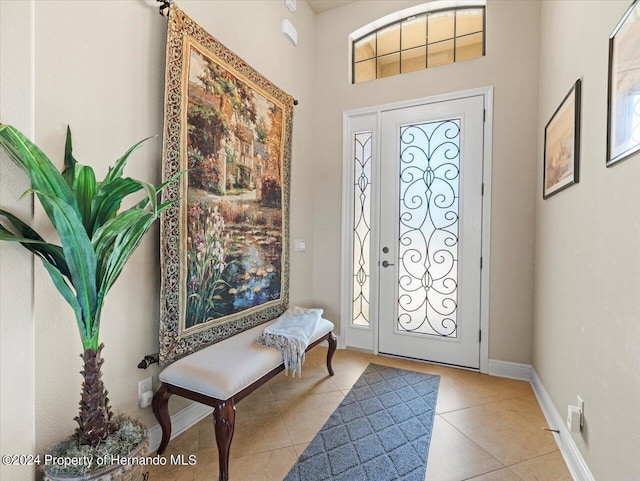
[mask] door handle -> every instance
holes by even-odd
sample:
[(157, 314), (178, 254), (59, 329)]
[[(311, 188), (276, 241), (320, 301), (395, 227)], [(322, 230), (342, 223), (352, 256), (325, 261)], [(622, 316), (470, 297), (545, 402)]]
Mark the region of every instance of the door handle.
[(382, 262), (382, 267), (386, 267), (393, 266), (395, 265), (393, 263), (389, 263), (389, 262), (385, 260), (385, 261)]

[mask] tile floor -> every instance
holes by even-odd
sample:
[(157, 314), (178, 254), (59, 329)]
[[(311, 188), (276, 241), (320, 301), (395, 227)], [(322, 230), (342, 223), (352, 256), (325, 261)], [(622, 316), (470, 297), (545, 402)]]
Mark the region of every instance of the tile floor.
[[(237, 405), (236, 425), (230, 460), (230, 481), (281, 481), (299, 456), (363, 371), (369, 362), (441, 375), (441, 379), (434, 426), (425, 481), (572, 481), (571, 477), (551, 433), (542, 429), (547, 425), (529, 383), (412, 361), (343, 350), (336, 351), (333, 362), (335, 377), (328, 377), (325, 365), (326, 348), (317, 347), (308, 354), (301, 379), (279, 375)], [(208, 417), (171, 441), (164, 456), (197, 454), (197, 462), (191, 466), (166, 466), (150, 468), (149, 481), (217, 481), (217, 455), (212, 418)]]

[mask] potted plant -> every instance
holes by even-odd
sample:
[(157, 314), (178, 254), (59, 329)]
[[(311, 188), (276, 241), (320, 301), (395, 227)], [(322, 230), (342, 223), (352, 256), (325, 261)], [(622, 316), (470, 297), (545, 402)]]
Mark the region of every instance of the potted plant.
[[(98, 182), (91, 167), (79, 164), (73, 157), (71, 135), (68, 127), (64, 158), (64, 169), (61, 174), (42, 151), (15, 128), (0, 123), (0, 145), (7, 153), (10, 159), (31, 178), (31, 193), (37, 197), (58, 235), (61, 245), (47, 242), (31, 227), (6, 210), (0, 209), (0, 240), (17, 242), (41, 259), (55, 286), (74, 311), (83, 346), (83, 379), (79, 413), (75, 420), (78, 424), (75, 434), (52, 449), (51, 455), (83, 460), (80, 466), (45, 466), (45, 479), (93, 479), (97, 467), (100, 479), (137, 479), (138, 475), (130, 472), (133, 467), (121, 462), (111, 466), (104, 460), (122, 459), (128, 455), (145, 456), (148, 443), (146, 429), (138, 421), (123, 417), (114, 418), (102, 377), (102, 345), (99, 341), (102, 310), (107, 293), (117, 279), (126, 263), (160, 213), (169, 203), (157, 204), (158, 194), (172, 179), (157, 188), (145, 182), (123, 176), (123, 170), (130, 155), (144, 140), (131, 147), (108, 171), (104, 180)], [(144, 199), (126, 210), (120, 210), (123, 198), (142, 190), (147, 191)]]

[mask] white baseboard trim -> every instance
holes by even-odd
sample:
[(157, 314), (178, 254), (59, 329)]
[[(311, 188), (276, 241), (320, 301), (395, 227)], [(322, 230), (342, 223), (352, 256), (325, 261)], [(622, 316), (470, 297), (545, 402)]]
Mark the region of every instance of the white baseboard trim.
[(531, 371), (531, 385), (545, 417), (551, 429), (556, 429), (561, 432), (558, 434), (554, 433), (555, 439), (571, 474), (575, 481), (596, 481), (578, 448), (572, 436), (565, 423), (564, 419), (557, 410), (543, 384), (533, 368)]
[[(213, 412), (213, 408), (196, 402), (194, 402), (177, 412), (171, 415), (172, 439), (185, 431)], [(155, 452), (160, 445), (162, 438), (162, 430), (159, 424), (148, 429), (149, 439), (149, 453)]]
[(553, 433), (555, 440), (572, 476), (575, 481), (596, 481), (578, 448), (562, 417), (557, 410), (539, 377), (531, 365), (490, 359), (488, 365), (488, 374), (496, 376), (528, 381), (531, 383), (534, 393), (550, 428), (559, 430), (560, 434)]
[(531, 381), (532, 367), (530, 364), (526, 364), (489, 359), (488, 364), (488, 374), (495, 376), (527, 381)]

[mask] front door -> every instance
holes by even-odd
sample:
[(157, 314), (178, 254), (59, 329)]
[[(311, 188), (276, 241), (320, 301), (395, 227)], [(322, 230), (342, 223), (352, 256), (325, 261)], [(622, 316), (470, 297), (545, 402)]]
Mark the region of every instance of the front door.
[(468, 97), (385, 111), (381, 112), (380, 153), (380, 191), (379, 235), (378, 352), (479, 369), (480, 345), (480, 313), (483, 151), (484, 145), (484, 96), (477, 95)]

